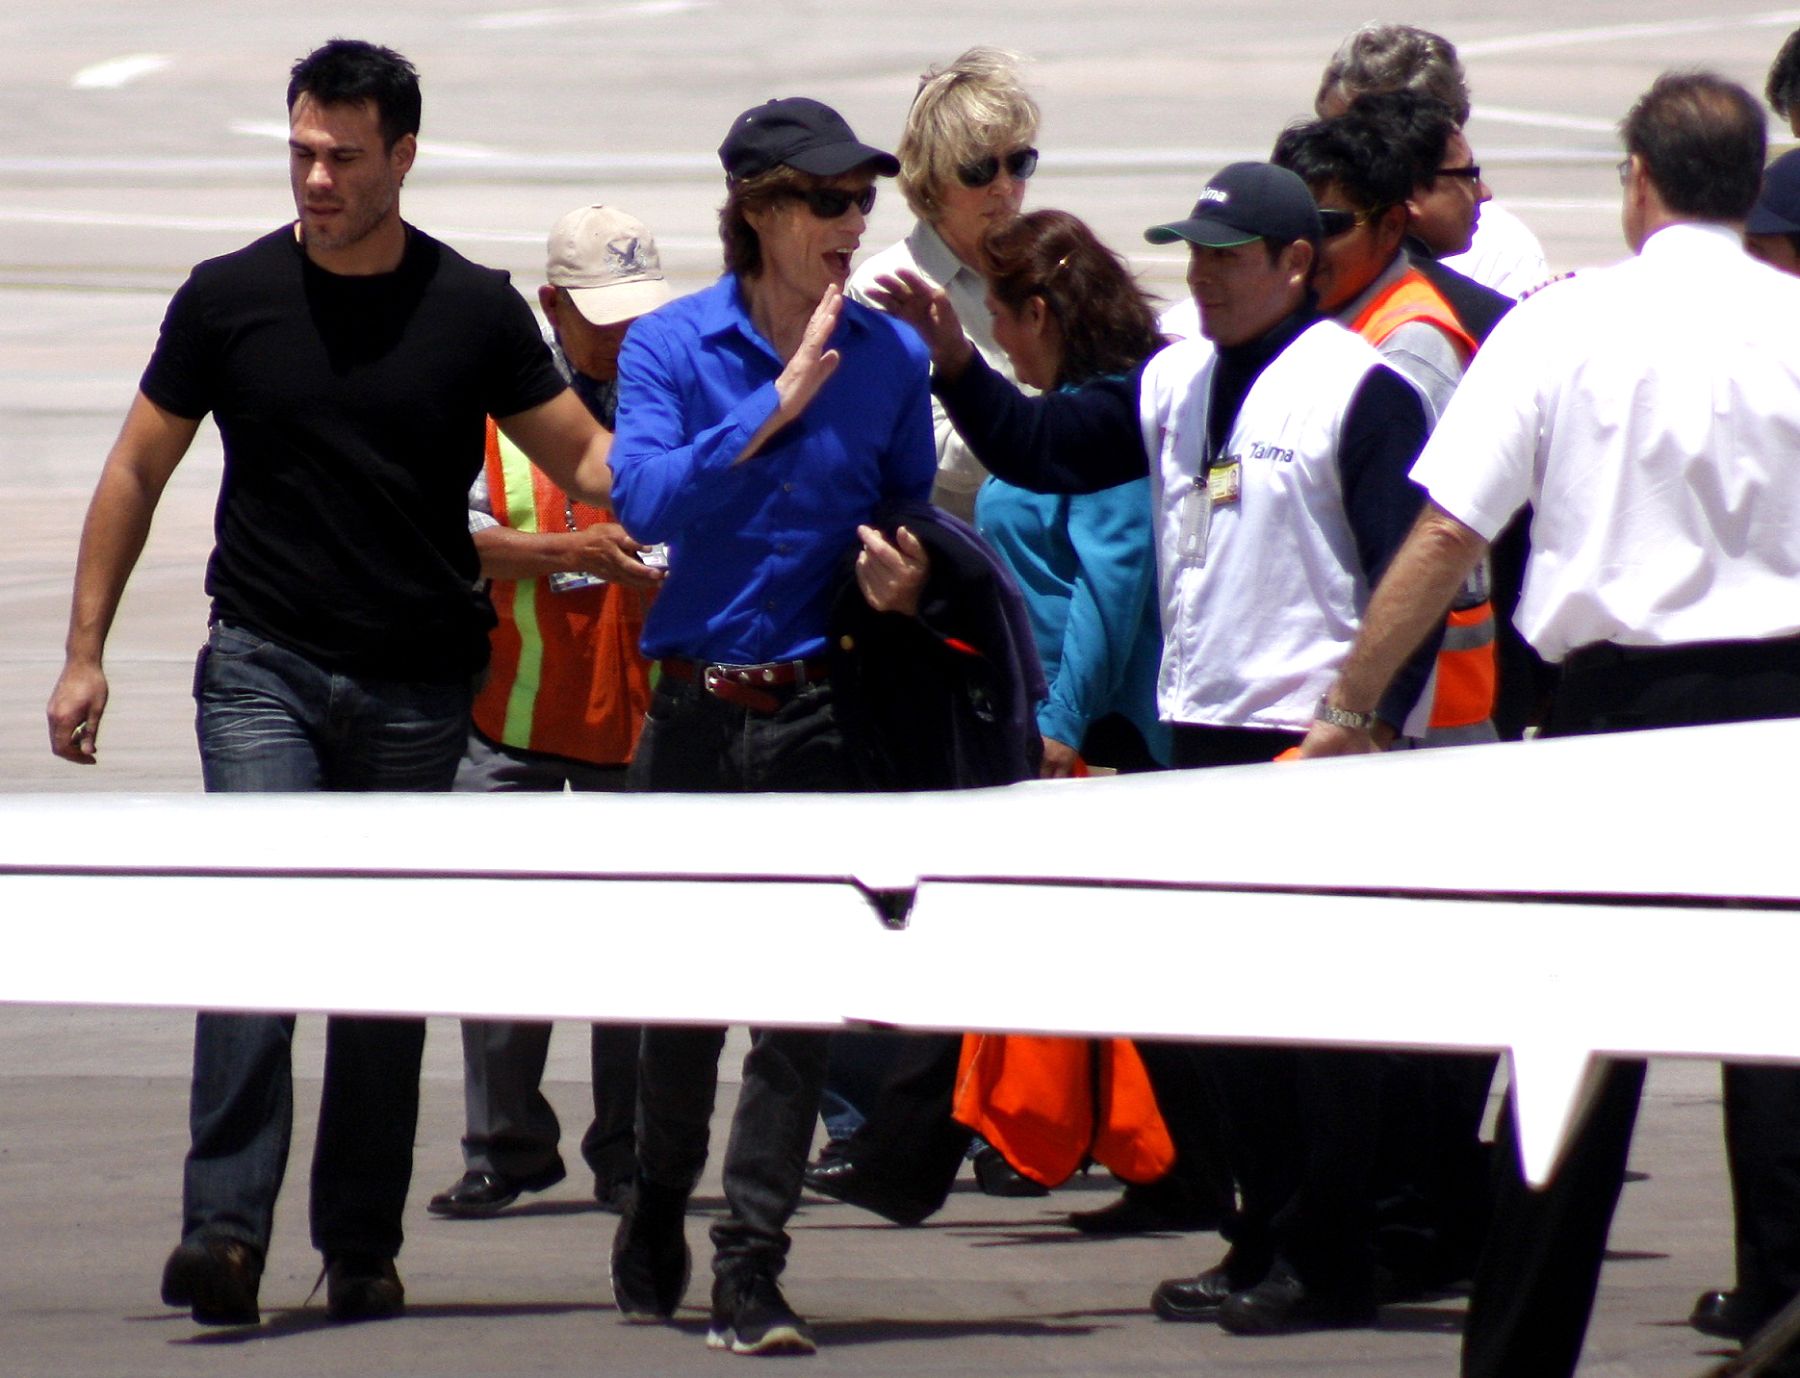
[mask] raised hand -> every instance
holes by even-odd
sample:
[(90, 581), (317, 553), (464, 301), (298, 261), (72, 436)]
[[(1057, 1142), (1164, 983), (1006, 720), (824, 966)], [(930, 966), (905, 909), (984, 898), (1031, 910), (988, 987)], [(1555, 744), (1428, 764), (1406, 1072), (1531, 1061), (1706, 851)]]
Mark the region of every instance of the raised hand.
[(934, 370), (947, 377), (955, 377), (967, 364), (973, 350), (954, 307), (944, 291), (910, 269), (900, 269), (895, 274), (879, 276), (869, 291), (870, 298), (882, 309), (913, 326), (930, 348)]

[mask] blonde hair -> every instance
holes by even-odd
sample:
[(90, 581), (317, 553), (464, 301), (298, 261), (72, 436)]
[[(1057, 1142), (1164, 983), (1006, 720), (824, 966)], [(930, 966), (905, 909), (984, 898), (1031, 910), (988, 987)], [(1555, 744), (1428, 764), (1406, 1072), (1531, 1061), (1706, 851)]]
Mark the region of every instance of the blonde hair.
[(898, 183), (910, 207), (919, 218), (933, 224), (942, 215), (942, 190), (960, 167), (1033, 143), (1040, 119), (1038, 107), (1019, 79), (1017, 54), (980, 45), (964, 52), (947, 66), (923, 73), (897, 149), (901, 166)]

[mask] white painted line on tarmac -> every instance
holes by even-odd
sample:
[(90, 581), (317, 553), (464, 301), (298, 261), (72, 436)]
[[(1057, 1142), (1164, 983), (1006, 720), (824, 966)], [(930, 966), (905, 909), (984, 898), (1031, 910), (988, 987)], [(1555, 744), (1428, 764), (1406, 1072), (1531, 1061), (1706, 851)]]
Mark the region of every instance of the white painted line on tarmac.
[(95, 212), (70, 212), (0, 207), (0, 223), (192, 231), (267, 232), (282, 223), (276, 218), (246, 218), (175, 216)]
[(285, 122), (266, 120), (239, 120), (231, 122), (228, 126), (229, 131), (235, 134), (272, 139), (286, 142), (290, 133), (290, 126)]
[(1474, 116), (1489, 121), (1538, 128), (1559, 129), (1579, 132), (1615, 135), (1617, 131), (1617, 120), (1523, 110), (1511, 108), (1480, 105), (1473, 109)]
[(1542, 31), (1456, 44), (1463, 58), (1501, 55), (1549, 48), (1666, 37), (1739, 29), (1790, 27), (1800, 22), (1800, 10), (1784, 10), (1745, 16), (1649, 22)]
[[(422, 155), (474, 163), (500, 163), (508, 160), (508, 155), (486, 146), (420, 140), (419, 148)], [(239, 120), (231, 123), (228, 128), (234, 134), (278, 140), (284, 143), (289, 139), (290, 127), (284, 122), (264, 120)]]
[(170, 65), (171, 58), (160, 54), (141, 53), (122, 56), (87, 66), (76, 72), (71, 81), (72, 89), (112, 89), (121, 87)]
[(616, 19), (660, 17), (711, 7), (709, 0), (636, 0), (632, 3), (597, 6), (548, 8), (489, 12), (464, 21), (465, 27), (486, 31), (499, 31), (557, 27), (586, 22), (598, 22)]
[[(707, 152), (589, 153), (528, 153), (479, 145), (421, 143), (428, 173), (432, 154), (438, 157), (439, 170), (466, 169), (497, 176), (557, 173), (600, 177), (716, 180), (720, 175), (716, 155)], [(1237, 161), (1258, 161), (1268, 156), (1265, 148), (1076, 148), (1057, 150), (1040, 165), (1039, 176), (1047, 179), (1088, 176), (1200, 174)], [(266, 161), (244, 156), (144, 157), (0, 155), (0, 175), (236, 175), (269, 167)], [(1531, 146), (1507, 148), (1484, 147), (1480, 156), (1484, 166), (1615, 163), (1619, 154), (1612, 147)], [(229, 126), (233, 133), (285, 140), (288, 126), (274, 121), (239, 120)]]
[[(97, 228), (143, 229), (194, 232), (266, 233), (284, 224), (284, 218), (210, 217), (74, 211), (0, 207), (0, 223), (32, 224)], [(545, 233), (434, 226), (428, 231), (438, 239), (490, 243), (543, 245)], [(717, 250), (717, 237), (658, 235), (657, 242), (662, 248), (685, 252)]]

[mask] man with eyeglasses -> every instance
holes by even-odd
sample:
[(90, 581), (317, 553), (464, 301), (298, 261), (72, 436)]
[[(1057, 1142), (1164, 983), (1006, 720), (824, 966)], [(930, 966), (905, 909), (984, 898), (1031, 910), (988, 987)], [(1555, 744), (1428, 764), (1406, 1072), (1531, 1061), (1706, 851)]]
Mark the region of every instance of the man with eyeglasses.
[(1515, 300), (1549, 276), (1544, 253), (1534, 234), (1514, 215), (1492, 200), (1463, 131), (1473, 113), (1468, 83), (1455, 46), (1441, 35), (1405, 24), (1369, 23), (1347, 37), (1326, 65), (1314, 103), (1315, 113), (1324, 119), (1342, 113), (1356, 100), (1376, 93), (1405, 92), (1441, 101), (1452, 113), (1456, 133), (1445, 158), (1434, 164), (1438, 178), (1422, 191), (1418, 204), (1424, 224), (1415, 223), (1415, 231), (1450, 268)]
[[(1800, 716), (1800, 609), (1792, 576), (1800, 561), (1800, 431), (1800, 283), (1745, 254), (1740, 231), (1757, 198), (1766, 146), (1765, 117), (1749, 91), (1710, 73), (1661, 76), (1622, 122), (1627, 161), (1621, 224), (1634, 257), (1547, 288), (1520, 305), (1485, 344), (1412, 472), (1431, 499), (1377, 591), (1327, 706), (1355, 716), (1379, 699), (1390, 672), (1438, 622), (1452, 593), (1522, 503), (1536, 506), (1519, 628), (1562, 673), (1545, 734), (1572, 735)], [(1508, 1172), (1472, 1294), (1462, 1360), (1465, 1378), (1555, 1378), (1575, 1372), (1626, 1163), (1646, 1065), (1633, 1059), (1610, 1063), (1551, 1183), (1541, 1192), (1526, 1188), (1506, 1115), (1498, 1148)], [(1302, 750), (1309, 756), (1371, 750), (1366, 732), (1339, 720), (1316, 725)], [(1748, 1319), (1758, 1321), (1785, 1297), (1760, 1296)], [(1727, 1081), (1727, 1119), (1738, 1106)]]
[[(980, 245), (991, 225), (1018, 215), (1037, 162), (1038, 106), (1020, 82), (1012, 54), (979, 46), (923, 76), (898, 144), (899, 187), (918, 220), (906, 238), (866, 260), (851, 277), (850, 297), (873, 305), (869, 292), (878, 278), (904, 269), (915, 272), (945, 289), (986, 362), (1015, 382), (1010, 363), (991, 335)], [(987, 475), (934, 400), (933, 418), (939, 468), (932, 501), (966, 520), (972, 520), (976, 493)]]
[[(837, 111), (794, 96), (751, 108), (735, 120), (719, 151), (728, 181), (720, 221), (726, 272), (716, 285), (638, 319), (621, 347), (613, 493), (616, 516), (639, 539), (668, 544), (668, 575), (644, 625), (643, 650), (662, 666), (629, 775), (634, 789), (683, 792), (835, 791), (857, 786), (826, 656), (827, 620), (849, 556), (864, 596), (877, 611), (915, 612), (924, 577), (923, 547), (903, 525), (891, 544), (869, 528), (884, 503), (927, 500), (934, 470), (926, 351), (912, 330), (842, 295), (880, 177), (899, 171), (893, 156), (860, 142)], [(779, 1287), (825, 1070), (829, 1036), (815, 1031), (754, 1030), (722, 1171), (726, 1213), (711, 1227), (715, 1253), (709, 1345), (742, 1354), (811, 1353), (816, 1342)], [(690, 1280), (684, 1212), (703, 1168), (724, 1029), (650, 1026), (641, 1041), (636, 1182), (614, 1240), (610, 1273), (615, 1302), (626, 1317), (670, 1320)]]

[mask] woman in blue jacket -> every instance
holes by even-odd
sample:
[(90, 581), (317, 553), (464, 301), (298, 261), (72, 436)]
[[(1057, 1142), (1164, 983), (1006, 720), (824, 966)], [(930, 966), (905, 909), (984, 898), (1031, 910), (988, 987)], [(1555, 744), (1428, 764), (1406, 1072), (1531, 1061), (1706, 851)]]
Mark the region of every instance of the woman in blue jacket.
[[(990, 477), (976, 498), (976, 526), (1009, 564), (1025, 594), (1050, 693), (1038, 710), (1046, 777), (1071, 775), (1078, 760), (1125, 771), (1167, 763), (1167, 728), (1156, 719), (1155, 686), (1161, 650), (1151, 507), (1146, 478), (1081, 495), (1039, 494)], [(1123, 262), (1100, 242), (1083, 222), (1066, 212), (1045, 209), (1013, 220), (987, 235), (988, 307), (995, 341), (1006, 353), (1020, 382), (1047, 392), (1121, 382), (1163, 344), (1152, 308)]]

